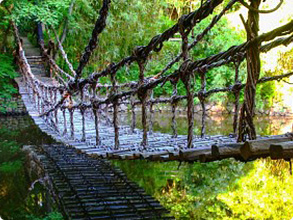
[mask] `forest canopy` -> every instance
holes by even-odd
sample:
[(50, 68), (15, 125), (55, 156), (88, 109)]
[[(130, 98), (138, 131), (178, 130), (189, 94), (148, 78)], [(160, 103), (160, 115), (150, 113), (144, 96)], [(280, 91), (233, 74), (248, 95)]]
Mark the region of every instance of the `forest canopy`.
[[(41, 22), (44, 28), (45, 42), (52, 40), (57, 44), (53, 30), (57, 31), (58, 37), (75, 69), (77, 68), (79, 60), (90, 37), (101, 6), (102, 1), (84, 0), (25, 0), (21, 1), (11, 0), (4, 0), (0, 6), (0, 16), (4, 18), (0, 24), (1, 29), (0, 34), (2, 41), (0, 45), (1, 51), (6, 51), (8, 42), (12, 45), (12, 30), (9, 20), (15, 21), (23, 35), (27, 35), (31, 41), (36, 44), (36, 23)], [(176, 23), (179, 17), (200, 7), (201, 1), (174, 0), (112, 0), (106, 27), (100, 37), (98, 47), (92, 56), (89, 64), (83, 72), (83, 76), (104, 69), (109, 63), (118, 61), (122, 58), (130, 55), (136, 46), (146, 45), (154, 35), (162, 32)], [(209, 56), (225, 50), (232, 46), (245, 42), (246, 38), (244, 28), (235, 27), (235, 19), (241, 24), (239, 16), (240, 12), (245, 15), (248, 11), (237, 2), (220, 21), (190, 53), (193, 60)], [(180, 53), (180, 35), (176, 36), (167, 42), (159, 53), (152, 54), (151, 58), (146, 67), (146, 76), (152, 76), (160, 72), (170, 60)], [(229, 65), (210, 70), (207, 74), (207, 90), (219, 87), (225, 87), (231, 85), (234, 80), (234, 65)], [(272, 82), (258, 87), (257, 94), (257, 108), (266, 109), (274, 102), (282, 101), (282, 94), (276, 89), (284, 86), (277, 82)], [(262, 69), (261, 76), (270, 76), (279, 74), (283, 72), (292, 70), (292, 67), (288, 68), (282, 61), (284, 57), (289, 57), (289, 64), (292, 53), (290, 50), (274, 57), (275, 61), (279, 59), (276, 70), (265, 71), (266, 67)], [(135, 64), (125, 67), (118, 71), (117, 76), (118, 82), (124, 82), (138, 79), (138, 68)], [(217, 7), (213, 14), (196, 25), (190, 38), (201, 32), (210, 22), (214, 15), (218, 14), (229, 1), (225, 0), (221, 6)], [(230, 103), (234, 99), (232, 95), (220, 93), (210, 96), (208, 101), (214, 101), (225, 104)], [(172, 87), (168, 82), (164, 88), (155, 88), (155, 95), (171, 95)], [(69, 70), (59, 51), (55, 51), (54, 57), (61, 68), (69, 72)], [(246, 66), (244, 61), (240, 67), (240, 80), (244, 83), (246, 76)], [(179, 83), (178, 90), (180, 95), (185, 94), (183, 83)], [(264, 8), (272, 8), (276, 3), (271, 2), (262, 4)], [(290, 6), (291, 2), (287, 0), (283, 3), (282, 8)], [(100, 82), (105, 83), (111, 82), (106, 78), (102, 78)], [(282, 22), (286, 22), (291, 16), (285, 15)], [(200, 89), (200, 82), (195, 85), (195, 90)], [(179, 65), (175, 65), (168, 72), (174, 71)], [(266, 65), (265, 60), (262, 66)]]

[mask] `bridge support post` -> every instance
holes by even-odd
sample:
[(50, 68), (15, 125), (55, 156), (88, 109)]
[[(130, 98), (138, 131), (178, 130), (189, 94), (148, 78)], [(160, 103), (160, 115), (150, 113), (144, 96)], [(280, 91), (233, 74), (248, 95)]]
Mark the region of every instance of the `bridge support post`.
[[(244, 102), (242, 106), (241, 111), (239, 122), (239, 130), (238, 141), (241, 142), (245, 140), (245, 136), (248, 135), (249, 139), (253, 140), (256, 139), (256, 133), (254, 124), (253, 119), (255, 112), (254, 113), (255, 107), (255, 98), (257, 82), (259, 78), (260, 72), (260, 53), (259, 49), (258, 42), (255, 42), (247, 51), (246, 59), (247, 61), (247, 80), (244, 97)], [(251, 40), (258, 36), (259, 26), (259, 14), (256, 10), (258, 10), (261, 2), (261, 0), (250, 0), (250, 7), (256, 9), (254, 10), (249, 9), (248, 16), (248, 21), (244, 24), (246, 28), (247, 36), (247, 41)]]
[[(118, 101), (116, 98), (113, 102), (113, 120), (115, 136), (115, 150), (118, 150), (119, 148), (120, 143), (119, 142), (119, 136), (118, 113)], [(115, 95), (117, 91), (116, 80), (116, 73), (111, 73), (111, 77), (112, 87), (111, 95)]]
[(86, 141), (86, 137), (85, 126), (85, 109), (81, 108), (80, 111), (82, 118), (82, 136), (81, 141), (84, 142)]
[(153, 89), (151, 92), (150, 105), (149, 109), (150, 113), (149, 122), (149, 134), (153, 134), (153, 123), (154, 111), (153, 107), (154, 105), (152, 101), (153, 101)]
[(191, 90), (191, 78), (189, 73), (183, 72), (182, 75), (184, 75), (182, 79), (186, 89), (187, 95), (187, 110), (188, 126), (187, 148), (192, 148), (193, 146), (192, 141), (193, 143), (193, 137), (194, 119), (194, 96), (192, 91)]
[(143, 93), (145, 94), (140, 94), (139, 97), (140, 101), (141, 99), (142, 107), (142, 118), (143, 134), (143, 139), (141, 143), (141, 144), (145, 149), (148, 143), (147, 140), (147, 111), (146, 103), (147, 105), (146, 101), (147, 97), (147, 92)]
[(70, 123), (71, 135), (70, 135), (73, 140), (74, 138), (74, 125), (73, 116), (74, 110), (71, 108), (69, 108), (70, 118)]
[(95, 125), (96, 139), (96, 146), (98, 146), (102, 143), (101, 142), (99, 134), (99, 107), (97, 104), (96, 106), (94, 102), (93, 102), (96, 99), (97, 95), (97, 83), (94, 83), (92, 86), (92, 91), (93, 97), (92, 102), (93, 108), (92, 108), (95, 121)]
[(135, 104), (135, 96), (133, 95), (132, 94), (130, 99), (131, 103), (131, 108), (132, 116), (131, 129), (131, 133), (134, 134), (135, 132), (136, 123), (136, 119)]
[(172, 136), (173, 138), (177, 138), (178, 134), (177, 131), (176, 114), (177, 101), (175, 99), (176, 95), (177, 97), (178, 92), (177, 88), (178, 78), (174, 79), (173, 80), (172, 78), (171, 83), (173, 87), (172, 98), (171, 104), (172, 110), (171, 108), (172, 114), (172, 130), (173, 134)]
[(43, 98), (44, 94), (44, 86), (42, 85), (40, 85), (40, 92), (41, 92), (40, 96), (41, 100), (40, 98), (41, 104), (41, 113), (43, 114), (45, 112), (44, 99), (43, 101), (44, 97)]
[(119, 132), (118, 117), (118, 106), (117, 99), (113, 104), (113, 112), (114, 110), (113, 115), (114, 113), (113, 120), (114, 125), (115, 139), (115, 150), (118, 150), (119, 148)]
[(188, 36), (191, 30), (190, 28), (186, 30), (185, 29), (183, 19), (184, 21), (184, 17), (183, 16), (179, 22), (179, 31), (181, 35), (182, 41), (181, 47), (182, 53), (182, 55), (184, 62), (181, 67), (180, 71), (180, 75), (181, 79), (185, 86), (187, 95), (187, 103), (188, 107), (187, 112), (188, 124), (188, 128), (187, 147), (192, 149), (193, 145), (193, 138), (194, 118), (194, 95), (191, 88), (191, 77), (193, 74), (193, 72), (188, 70), (190, 60), (188, 59), (189, 55), (188, 46)]
[[(147, 122), (147, 102), (148, 90), (144, 91), (140, 91), (138, 94), (138, 98), (140, 99), (142, 107), (142, 117), (143, 135), (143, 139), (141, 143), (141, 144), (145, 150), (148, 144), (147, 137), (147, 131), (148, 127)], [(144, 76), (145, 64), (145, 60), (138, 59), (138, 64), (140, 72), (139, 77), (139, 81), (140, 85), (143, 85), (144, 83), (145, 78)]]
[[(86, 141), (86, 137), (85, 126), (85, 108), (82, 106), (81, 105), (80, 111), (82, 119), (82, 136), (81, 141), (84, 142)], [(82, 89), (80, 91), (80, 95), (81, 101), (83, 104), (84, 98), (84, 90)]]
[(202, 139), (205, 135), (206, 131), (205, 121), (206, 117), (206, 107), (205, 103), (206, 97), (206, 74), (205, 72), (201, 72), (200, 74), (201, 80), (201, 91), (198, 93), (198, 97), (200, 101), (202, 109), (202, 122), (201, 133), (201, 137)]
[[(233, 92), (235, 99), (234, 104), (234, 108), (233, 125), (233, 134), (236, 135), (238, 127), (239, 111), (239, 101), (241, 88), (237, 87), (234, 90), (233, 88)], [(235, 60), (237, 61), (234, 61), (235, 71), (235, 80), (234, 78), (235, 85), (239, 85), (242, 83), (239, 80), (239, 67), (241, 62), (239, 60)]]
[[(53, 90), (54, 98), (54, 104), (56, 105), (58, 101), (57, 100), (57, 89), (55, 89)], [(58, 117), (58, 109), (56, 109), (55, 112), (55, 122), (57, 126), (59, 122)], [(58, 126), (57, 127), (58, 129)]]
[(37, 40), (39, 44), (44, 44), (44, 38), (42, 24), (41, 22), (37, 22)]
[(41, 112), (40, 100), (40, 96), (38, 93), (37, 96), (37, 109), (40, 114)]
[(99, 146), (101, 143), (99, 135), (99, 116), (98, 109), (99, 108), (95, 107), (93, 108), (93, 112), (95, 120), (95, 124), (96, 138), (96, 146)]
[(67, 133), (67, 125), (66, 112), (66, 108), (64, 108), (62, 109), (63, 119), (63, 127), (64, 125), (63, 135), (66, 135)]

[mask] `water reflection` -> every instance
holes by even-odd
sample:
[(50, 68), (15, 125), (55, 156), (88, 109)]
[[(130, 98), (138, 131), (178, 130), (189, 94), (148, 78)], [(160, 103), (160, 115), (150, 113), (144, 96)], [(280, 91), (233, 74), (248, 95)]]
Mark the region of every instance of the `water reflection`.
[[(283, 134), (287, 132), (291, 132), (292, 128), (293, 121), (293, 117), (260, 116), (256, 116), (254, 120), (256, 127), (257, 133), (260, 135), (272, 135)], [(228, 135), (233, 132), (232, 125), (233, 116), (226, 114), (214, 114), (208, 116), (206, 122), (206, 134), (211, 135)], [(171, 133), (171, 121), (172, 115), (170, 111), (158, 112), (158, 111), (154, 113), (154, 124), (153, 130), (165, 133)], [(177, 124), (178, 134), (187, 134), (188, 126), (186, 117), (185, 112), (177, 113), (176, 120)], [(195, 114), (194, 129), (195, 134), (200, 135), (201, 125), (201, 114)], [(129, 112), (122, 120), (122, 122), (127, 124), (131, 124), (131, 115)], [(142, 128), (141, 121), (141, 114), (138, 112), (137, 117), (136, 125), (138, 128)]]
[(32, 161), (29, 152), (25, 152), (22, 150), (22, 146), (27, 145), (37, 145), (45, 143), (53, 143), (54, 141), (45, 134), (41, 132), (37, 126), (33, 122), (31, 118), (27, 116), (21, 117), (0, 117), (0, 197), (0, 216), (4, 219), (32, 219), (38, 217), (43, 217), (47, 213), (52, 211), (52, 201), (47, 191), (46, 187), (38, 181), (31, 189), (31, 184), (40, 177), (36, 166), (32, 166)]

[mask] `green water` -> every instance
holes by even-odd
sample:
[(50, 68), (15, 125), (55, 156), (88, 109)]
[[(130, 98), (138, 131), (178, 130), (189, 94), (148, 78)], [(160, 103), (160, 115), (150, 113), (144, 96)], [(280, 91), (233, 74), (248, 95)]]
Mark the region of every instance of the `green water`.
[(24, 116), (20, 117), (0, 117), (0, 217), (3, 219), (43, 219), (49, 212), (51, 216), (61, 216), (53, 212), (55, 208), (49, 195), (45, 187), (41, 184), (37, 182), (32, 189), (30, 189), (33, 182), (39, 178), (38, 176), (30, 166), (31, 164), (27, 153), (20, 148), (25, 145), (39, 145), (45, 143), (53, 143), (53, 140), (46, 135), (42, 133), (39, 129), (28, 116)]
[[(179, 219), (207, 219), (197, 217), (193, 210), (205, 212), (215, 206), (221, 206), (215, 199), (218, 195), (229, 190), (236, 181), (248, 175), (253, 170), (254, 164), (250, 163), (245, 164), (231, 160), (224, 160), (224, 161), (205, 164), (193, 163), (195, 164), (180, 164), (177, 162), (170, 162), (164, 163), (141, 161), (113, 161), (113, 163), (121, 168), (131, 180), (135, 181), (149, 193), (155, 197)], [(23, 117), (4, 117), (0, 118), (0, 217), (3, 219), (45, 219), (46, 214), (51, 213), (46, 219), (57, 219), (61, 216), (53, 212), (56, 208), (49, 197), (43, 185), (37, 183), (32, 191), (29, 189), (33, 181), (37, 179), (37, 175), (31, 172), (29, 165), (29, 159), (25, 153), (20, 150), (23, 145), (30, 145), (49, 144), (54, 141), (43, 133), (39, 129), (28, 116)], [(279, 117), (279, 118), (258, 117), (256, 120), (258, 135), (280, 134), (291, 130), (292, 118)], [(228, 134), (232, 132), (232, 121), (231, 116), (220, 115), (222, 116), (211, 116), (207, 123), (207, 134)], [(155, 113), (154, 127), (154, 131), (167, 132), (171, 132), (171, 114), (166, 113)], [(185, 116), (178, 114), (177, 121), (179, 134), (186, 134), (187, 126)], [(195, 133), (199, 134), (200, 128), (200, 117), (198, 114), (195, 121)], [(126, 115), (123, 123), (130, 123), (131, 115)], [(140, 117), (138, 114), (137, 126), (141, 128), (140, 121)], [(205, 201), (195, 199), (195, 197), (206, 198)], [(209, 212), (207, 216), (212, 216)], [(221, 204), (224, 208), (225, 204)]]
[[(293, 117), (282, 117), (256, 116), (254, 120), (256, 127), (257, 134), (262, 135), (272, 135), (283, 134), (287, 132), (291, 132), (292, 128), (293, 121)], [(206, 118), (206, 135), (228, 135), (233, 132), (232, 125), (232, 115), (222, 114), (224, 115), (211, 115)], [(155, 112), (153, 118), (153, 130), (156, 131), (166, 133), (172, 133), (171, 124), (172, 114), (169, 112)], [(186, 135), (188, 130), (188, 126), (186, 116), (186, 112), (182, 112), (177, 114), (176, 119), (178, 134)], [(195, 114), (194, 128), (194, 132), (196, 135), (200, 135), (201, 125), (201, 114)], [(141, 116), (142, 115), (138, 114), (136, 124), (138, 128), (142, 128), (141, 123)], [(131, 114), (128, 114), (123, 121), (128, 124), (132, 123), (131, 122)]]

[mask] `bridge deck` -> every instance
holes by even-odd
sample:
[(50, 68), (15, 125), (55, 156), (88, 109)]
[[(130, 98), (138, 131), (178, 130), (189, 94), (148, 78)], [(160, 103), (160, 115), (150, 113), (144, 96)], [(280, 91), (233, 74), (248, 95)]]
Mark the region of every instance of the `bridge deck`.
[[(137, 128), (135, 133), (131, 134), (129, 125), (120, 126), (120, 150), (114, 150), (114, 128), (105, 122), (99, 125), (99, 131), (101, 142), (100, 146), (96, 147), (95, 129), (94, 120), (91, 114), (89, 113), (85, 115), (86, 133), (86, 141), (80, 141), (82, 137), (82, 117), (80, 112), (74, 112), (74, 138), (72, 138), (69, 131), (64, 135), (64, 128), (63, 117), (61, 113), (58, 114), (58, 119), (59, 125), (58, 130), (43, 118), (39, 116), (35, 103), (31, 100), (30, 95), (21, 77), (16, 79), (18, 84), (20, 93), (27, 109), (29, 113), (41, 130), (50, 135), (58, 141), (72, 146), (81, 151), (91, 155), (104, 158), (123, 159), (135, 159), (139, 158), (154, 159), (171, 160), (173, 156), (179, 155), (180, 150), (183, 151), (191, 151), (185, 148), (187, 144), (187, 135), (180, 135), (176, 138), (172, 138), (172, 135), (168, 134), (158, 133), (149, 134), (148, 139), (149, 145), (147, 149), (142, 149), (140, 144), (142, 137), (142, 131)], [(235, 138), (231, 138), (227, 136), (208, 136), (204, 138), (195, 138), (193, 143), (196, 151), (210, 149), (213, 144), (234, 143), (236, 142)], [(69, 112), (66, 112), (67, 124), (69, 121)]]
[[(207, 136), (203, 138), (197, 137), (193, 137), (193, 144), (194, 148), (190, 149), (186, 148), (187, 144), (187, 135), (180, 135), (174, 139), (170, 134), (154, 133), (148, 134), (148, 145), (145, 150), (141, 145), (143, 131), (137, 128), (133, 134), (129, 125), (121, 125), (119, 128), (119, 141), (120, 143), (119, 150), (115, 150), (114, 145), (115, 134), (113, 124), (107, 120), (100, 119), (99, 126), (100, 144), (96, 145), (96, 133), (93, 112), (89, 111), (85, 113), (85, 140), (83, 140), (82, 121), (82, 115), (79, 110), (75, 111), (73, 119), (74, 135), (71, 134), (70, 115), (68, 110), (65, 111), (65, 118), (67, 126), (64, 126), (64, 116), (60, 110), (57, 110), (58, 114), (54, 123), (46, 118), (39, 116), (38, 105), (31, 96), (33, 95), (30, 91), (22, 78), (16, 78), (18, 84), (20, 93), (28, 112), (32, 117), (37, 125), (45, 132), (50, 135), (56, 140), (62, 143), (72, 146), (81, 151), (94, 157), (114, 159), (138, 159), (140, 158), (152, 160), (169, 160), (192, 161), (198, 160), (204, 162), (216, 160), (228, 157), (233, 157), (246, 160), (251, 156), (255, 157), (250, 151), (247, 157), (242, 156), (240, 150), (244, 143), (236, 144), (236, 139), (232, 137), (217, 135), (219, 136)], [(53, 79), (46, 77), (44, 65), (41, 62), (43, 58), (38, 55), (39, 51), (34, 49), (26, 38), (24, 38), (24, 48), (28, 49), (29, 53), (26, 57), (31, 68), (32, 74), (45, 83), (49, 85), (57, 83)], [(269, 145), (266, 145), (266, 149), (256, 155), (258, 156), (270, 156), (268, 151)], [(225, 156), (219, 154), (219, 148), (225, 149)], [(266, 137), (259, 137), (259, 139), (272, 138), (268, 136)], [(281, 138), (286, 136), (277, 136)], [(106, 114), (110, 114), (108, 111)]]
[(69, 219), (175, 219), (154, 199), (145, 193), (143, 189), (138, 187), (135, 183), (129, 181), (124, 173), (117, 168), (113, 167), (109, 161), (105, 160), (97, 160), (89, 157), (84, 154), (79, 154), (72, 148), (61, 145), (43, 145), (41, 151), (35, 149), (44, 170), (48, 175), (48, 179), (54, 193), (56, 200), (62, 208), (64, 214)]
[[(194, 148), (190, 149), (186, 149), (187, 141), (187, 135), (180, 135), (176, 138), (172, 138), (171, 134), (155, 133), (148, 135), (149, 145), (147, 149), (143, 149), (140, 144), (142, 136), (142, 131), (137, 128), (135, 134), (130, 134), (130, 127), (126, 125), (120, 127), (120, 150), (114, 150), (114, 128), (105, 122), (99, 125), (99, 129), (101, 144), (97, 148), (95, 135), (94, 120), (90, 113), (85, 115), (86, 133), (86, 140), (81, 142), (82, 136), (81, 115), (79, 111), (74, 113), (74, 126), (75, 128), (74, 137), (72, 138), (69, 131), (64, 135), (63, 117), (59, 112), (58, 117), (58, 121), (59, 125), (57, 130), (54, 126), (50, 126), (50, 122), (39, 116), (36, 105), (32, 100), (21, 77), (16, 79), (19, 86), (19, 91), (21, 95), (28, 112), (40, 129), (51, 136), (57, 141), (73, 147), (82, 152), (97, 158), (120, 159), (142, 159), (166, 161), (172, 160), (187, 161), (198, 161), (205, 162), (217, 160), (224, 158), (216, 152), (212, 152), (212, 148), (221, 148), (226, 149), (232, 147), (228, 150), (228, 154), (223, 157), (233, 157), (240, 160), (249, 159), (241, 157), (240, 153), (240, 149), (243, 143), (237, 144), (235, 138), (220, 135), (214, 136), (207, 136), (204, 138), (196, 137), (193, 141)], [(285, 138), (285, 134), (278, 136), (273, 136), (259, 137), (260, 141), (270, 138)], [(257, 156), (270, 156), (269, 152), (261, 153)], [(69, 112), (66, 112), (67, 124), (69, 120)]]

